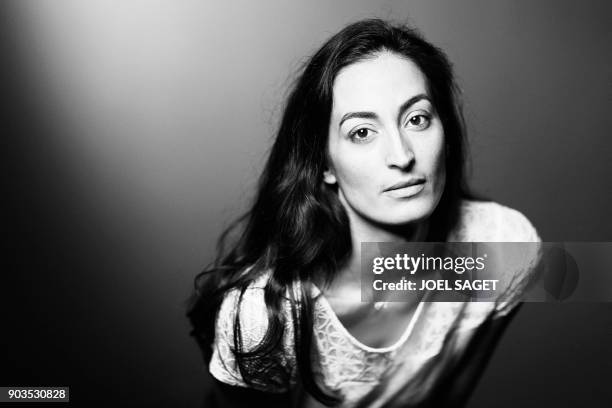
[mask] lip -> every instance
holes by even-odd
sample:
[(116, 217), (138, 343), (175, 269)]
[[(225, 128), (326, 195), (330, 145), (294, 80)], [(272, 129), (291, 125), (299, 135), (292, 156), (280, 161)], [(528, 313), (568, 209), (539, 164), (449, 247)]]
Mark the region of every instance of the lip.
[(424, 178), (411, 178), (411, 179), (399, 182), (391, 186), (384, 189), (383, 192), (388, 192), (396, 190), (398, 190), (417, 185), (426, 183)]
[(395, 184), (388, 188), (383, 191), (384, 194), (393, 198), (408, 198), (414, 196), (418, 194), (424, 189), (425, 185), (425, 179), (412, 179)]

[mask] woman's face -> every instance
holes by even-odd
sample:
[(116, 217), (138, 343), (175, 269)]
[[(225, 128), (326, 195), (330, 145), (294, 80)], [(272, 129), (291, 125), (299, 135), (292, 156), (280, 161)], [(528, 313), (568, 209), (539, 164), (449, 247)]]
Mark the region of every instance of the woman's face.
[(357, 222), (370, 224), (399, 225), (418, 222), (426, 219), (437, 206), (445, 186), (445, 148), (443, 127), (430, 99), (425, 76), (414, 62), (394, 53), (382, 52), (373, 57), (345, 67), (338, 73), (333, 86), (333, 104), (330, 121), (328, 144), (329, 163), (324, 175), (324, 181), (329, 184), (337, 184), (339, 196), (353, 224)]

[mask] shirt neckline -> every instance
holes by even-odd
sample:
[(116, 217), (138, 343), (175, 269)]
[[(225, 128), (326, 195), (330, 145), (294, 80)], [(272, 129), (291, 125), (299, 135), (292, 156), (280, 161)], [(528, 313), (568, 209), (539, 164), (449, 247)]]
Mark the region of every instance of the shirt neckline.
[(383, 347), (372, 347), (365, 344), (352, 335), (348, 329), (344, 326), (326, 298), (321, 290), (313, 283), (315, 294), (320, 301), (323, 307), (331, 316), (333, 323), (349, 340), (355, 346), (365, 351), (373, 353), (389, 353), (397, 350), (404, 344), (413, 332), (417, 322), (419, 319), (425, 304), (425, 299), (428, 295), (428, 293), (424, 296), (423, 300), (419, 301), (416, 309), (402, 334), (397, 341), (389, 346)]

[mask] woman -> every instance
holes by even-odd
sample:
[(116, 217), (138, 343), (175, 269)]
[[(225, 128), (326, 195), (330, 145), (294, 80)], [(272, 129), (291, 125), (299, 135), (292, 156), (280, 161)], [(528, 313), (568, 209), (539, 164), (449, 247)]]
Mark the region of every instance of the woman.
[[(194, 301), (189, 316), (216, 385), (210, 403), (232, 406), (260, 403), (282, 406), (457, 406), (465, 402), (497, 338), (518, 302), (516, 296), (487, 303), (444, 303), (417, 301), (391, 304), (381, 308), (359, 302), (360, 242), (453, 241), (539, 241), (538, 235), (524, 215), (501, 205), (471, 199), (464, 184), (464, 135), (462, 115), (450, 65), (444, 54), (414, 31), (379, 20), (366, 20), (351, 24), (332, 37), (307, 62), (290, 95), (252, 207), (236, 224), (240, 234), (227, 252), (221, 249), (215, 265), (198, 276)], [(237, 229), (231, 227), (219, 241), (224, 244), (229, 233)]]

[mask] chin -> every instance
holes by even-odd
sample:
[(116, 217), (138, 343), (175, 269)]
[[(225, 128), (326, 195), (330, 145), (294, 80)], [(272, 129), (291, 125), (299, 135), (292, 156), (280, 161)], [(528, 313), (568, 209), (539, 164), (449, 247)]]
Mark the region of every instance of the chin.
[(435, 210), (437, 202), (428, 197), (415, 200), (408, 200), (404, 202), (399, 202), (395, 205), (390, 206), (382, 211), (380, 215), (379, 222), (383, 224), (398, 226), (421, 222), (427, 219)]

